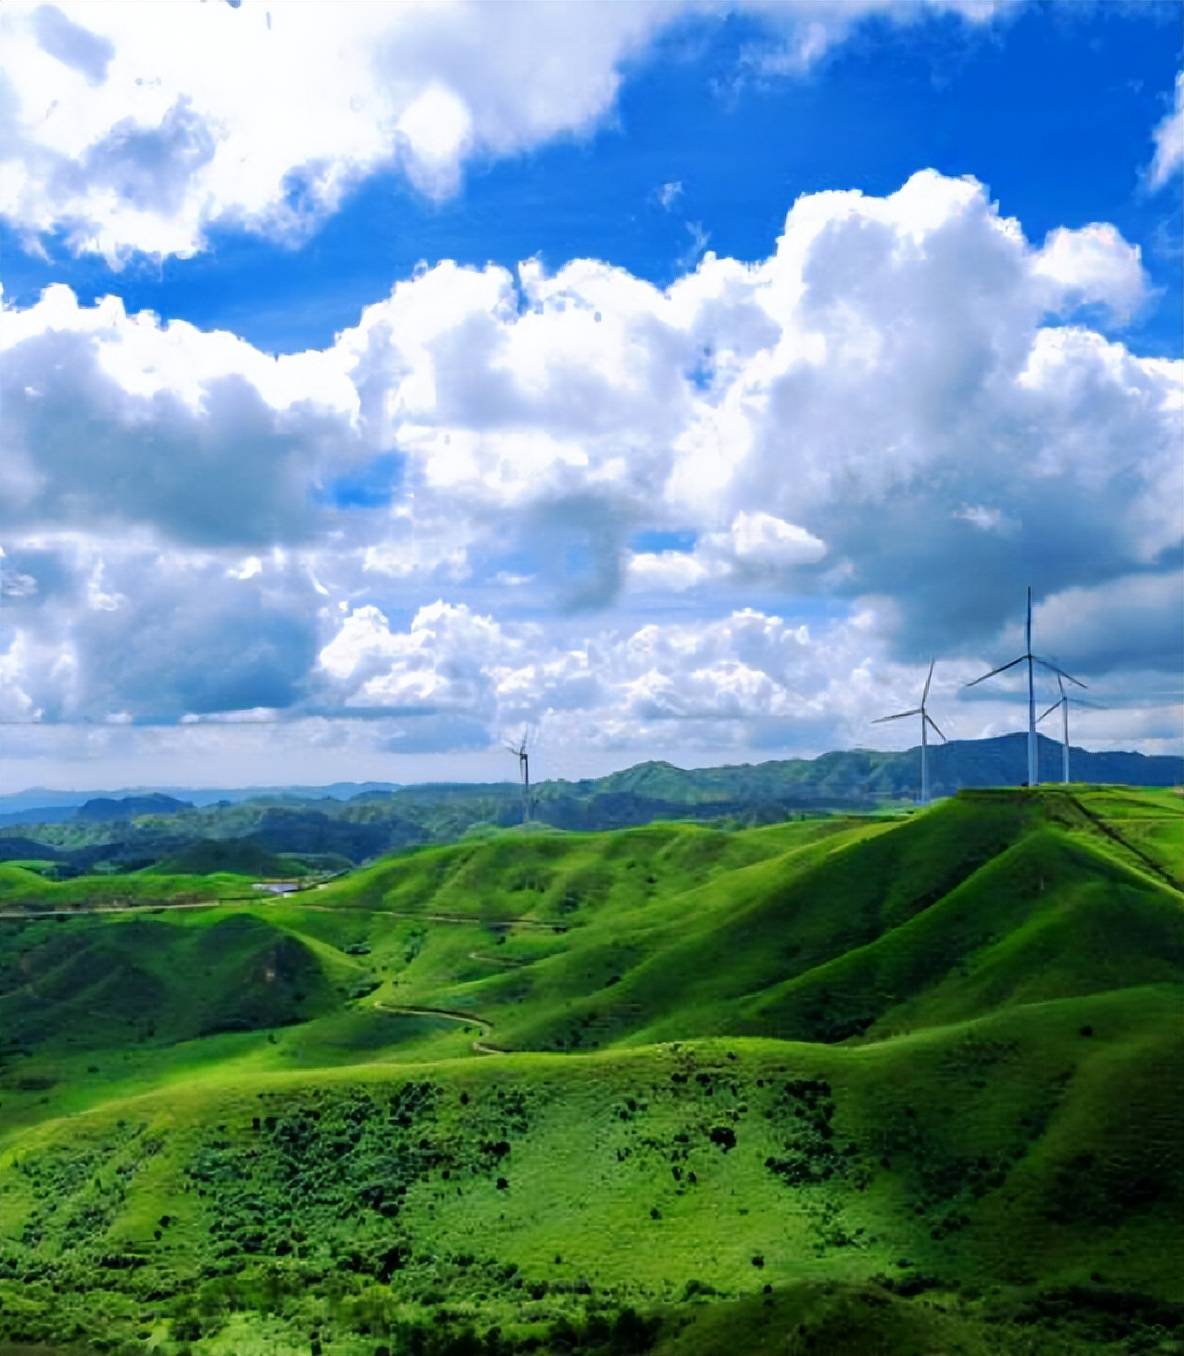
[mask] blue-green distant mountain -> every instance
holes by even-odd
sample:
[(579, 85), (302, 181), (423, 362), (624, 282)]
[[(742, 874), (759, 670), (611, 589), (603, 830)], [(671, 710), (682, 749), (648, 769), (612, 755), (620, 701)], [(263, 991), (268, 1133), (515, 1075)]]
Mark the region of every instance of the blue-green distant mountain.
[(127, 797), (120, 799), (96, 798), (88, 800), (74, 811), (74, 819), (86, 822), (117, 820), (128, 820), (145, 815), (170, 815), (191, 808), (191, 804), (157, 792), (147, 795)]
[[(624, 793), (693, 804), (721, 800), (780, 800), (791, 797), (827, 802), (916, 796), (920, 778), (920, 747), (901, 752), (882, 752), (858, 749), (824, 754), (814, 759), (795, 759), (690, 770), (683, 770), (663, 761), (643, 763), (592, 782), (574, 783), (579, 789), (595, 787), (598, 794)], [(988, 739), (952, 742), (930, 747), (929, 770), (934, 797), (948, 795), (960, 789), (1023, 784), (1026, 779), (1027, 734), (1017, 733)], [(1184, 757), (1150, 756), (1135, 752), (1092, 752), (1071, 746), (1071, 775), (1074, 781), (1125, 785), (1170, 786), (1184, 783)], [(1038, 736), (1038, 758), (1043, 781), (1061, 780), (1061, 744), (1042, 736)]]

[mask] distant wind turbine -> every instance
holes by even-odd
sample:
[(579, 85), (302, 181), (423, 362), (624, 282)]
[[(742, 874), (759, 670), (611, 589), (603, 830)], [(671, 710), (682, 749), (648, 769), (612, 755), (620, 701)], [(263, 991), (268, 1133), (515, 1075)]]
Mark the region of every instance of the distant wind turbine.
[(530, 819), (530, 788), (528, 742), (528, 730), (524, 729), (519, 745), (506, 743), (504, 747), (519, 759), (519, 770), (523, 788), (523, 824), (528, 823)]
[(1028, 767), (1027, 784), (1034, 787), (1038, 782), (1037, 745), (1034, 683), (1034, 665), (1039, 664), (1050, 671), (1082, 688), (1086, 685), (1048, 661), (1032, 654), (1032, 589), (1028, 586), (1027, 595), (1026, 632), (1026, 650), (1024, 654), (964, 685), (972, 687), (1021, 663), (1027, 663), (1029, 717), (1027, 755)]
[[(1063, 782), (1068, 783), (1070, 778), (1069, 711), (1071, 699), (1064, 686), (1062, 675), (1058, 671), (1057, 678), (1060, 695), (1059, 699), (1037, 718), (1037, 725), (1059, 708), (1062, 710), (1062, 723), (1063, 733), (1062, 746)], [(1075, 704), (1104, 710), (1099, 704), (1075, 696), (1072, 700)]]
[(919, 707), (908, 711), (875, 719), (872, 723), (882, 723), (919, 715), (921, 719), (921, 779), (920, 804), (925, 805), (929, 803), (929, 786), (927, 756), (928, 742), (928, 726), (932, 728), (944, 742), (948, 742), (943, 733), (928, 714), (926, 706), (935, 664), (935, 658), (931, 663)]

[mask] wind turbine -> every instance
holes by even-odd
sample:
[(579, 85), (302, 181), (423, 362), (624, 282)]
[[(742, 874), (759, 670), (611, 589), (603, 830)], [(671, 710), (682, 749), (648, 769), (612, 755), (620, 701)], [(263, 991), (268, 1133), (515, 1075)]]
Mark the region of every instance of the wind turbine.
[(528, 743), (528, 730), (524, 728), (520, 743), (516, 745), (509, 743), (505, 744), (506, 749), (518, 758), (520, 775), (523, 787), (523, 824), (528, 823), (530, 818), (530, 789)]
[[(1037, 718), (1037, 725), (1060, 707), (1062, 711), (1062, 721), (1063, 733), (1062, 746), (1063, 782), (1068, 783), (1070, 778), (1069, 710), (1071, 699), (1064, 686), (1062, 675), (1058, 671), (1057, 678), (1060, 695), (1059, 699)], [(1098, 704), (1078, 697), (1072, 699), (1076, 704), (1098, 709), (1104, 709)]]
[(992, 670), (964, 686), (972, 687), (1021, 663), (1027, 663), (1029, 713), (1027, 755), (1028, 767), (1027, 786), (1035, 786), (1038, 782), (1037, 745), (1034, 682), (1034, 665), (1038, 664), (1058, 675), (1058, 680), (1065, 679), (1084, 689), (1086, 685), (1048, 661), (1032, 654), (1032, 589), (1028, 585), (1025, 639), (1027, 648), (1024, 654)]
[(919, 707), (908, 711), (875, 719), (872, 723), (882, 723), (918, 715), (921, 717), (921, 781), (920, 804), (925, 806), (929, 801), (929, 788), (927, 758), (928, 740), (928, 727), (932, 727), (944, 742), (948, 742), (944, 734), (928, 714), (926, 706), (935, 664), (932, 659)]

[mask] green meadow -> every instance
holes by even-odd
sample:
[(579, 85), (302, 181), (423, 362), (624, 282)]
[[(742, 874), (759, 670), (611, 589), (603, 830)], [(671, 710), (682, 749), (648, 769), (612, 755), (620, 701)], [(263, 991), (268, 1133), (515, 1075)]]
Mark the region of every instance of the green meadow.
[(510, 1356), (513, 1352), (901, 1356), (1184, 1352), (1184, 1058), (1184, 801), (1176, 791), (1077, 786), (962, 793), (922, 813), (815, 817), (735, 831), (680, 821), (612, 832), (505, 831), (399, 855), (280, 897), (251, 889), (290, 862), (199, 848), (148, 872), (54, 882), (21, 865), (0, 869), (0, 1356), (101, 1351), (169, 1356)]

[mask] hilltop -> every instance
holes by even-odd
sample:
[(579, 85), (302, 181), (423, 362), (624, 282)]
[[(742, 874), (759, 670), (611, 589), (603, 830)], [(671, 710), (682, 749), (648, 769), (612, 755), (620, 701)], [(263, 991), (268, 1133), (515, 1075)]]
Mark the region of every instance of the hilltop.
[(145, 871), (155, 875), (205, 875), (215, 873), (230, 873), (260, 879), (277, 879), (305, 874), (305, 869), (294, 864), (293, 860), (271, 853), (251, 838), (197, 839)]
[(830, 816), (741, 829), (673, 822), (606, 833), (509, 832), (386, 858), (300, 896), (181, 909), (4, 922), (0, 936), (0, 1337), (83, 1345), (99, 1331), (126, 1352), (372, 1356), (374, 1351), (715, 1353), (951, 1351), (1060, 1356), (1174, 1349), (1184, 1318), (1174, 1244), (1184, 1200), (1184, 1159), (1177, 1132), (1184, 986), (1183, 802), (1177, 793), (1076, 788), (965, 792), (921, 814)]

